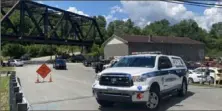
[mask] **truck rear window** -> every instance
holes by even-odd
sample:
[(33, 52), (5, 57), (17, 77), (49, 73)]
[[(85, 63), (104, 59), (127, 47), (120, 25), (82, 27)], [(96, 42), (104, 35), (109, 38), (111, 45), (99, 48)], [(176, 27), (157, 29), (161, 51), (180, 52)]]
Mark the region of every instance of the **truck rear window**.
[(173, 64), (177, 67), (184, 67), (185, 66), (181, 59), (179, 58), (172, 58), (172, 60)]

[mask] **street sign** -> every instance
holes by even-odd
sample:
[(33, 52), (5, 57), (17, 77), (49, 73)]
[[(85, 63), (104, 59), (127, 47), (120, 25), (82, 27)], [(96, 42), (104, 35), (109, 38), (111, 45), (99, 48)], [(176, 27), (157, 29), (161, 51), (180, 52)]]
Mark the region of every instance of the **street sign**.
[(36, 72), (44, 79), (51, 71), (51, 70), (46, 64), (42, 64)]

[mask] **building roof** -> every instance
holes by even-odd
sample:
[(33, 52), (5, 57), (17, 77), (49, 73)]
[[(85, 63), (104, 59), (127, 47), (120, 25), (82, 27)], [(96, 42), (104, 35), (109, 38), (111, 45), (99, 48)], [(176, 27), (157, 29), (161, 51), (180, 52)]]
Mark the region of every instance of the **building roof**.
[(128, 42), (135, 43), (135, 42), (140, 43), (149, 43), (147, 42), (152, 43), (169, 43), (173, 44), (171, 43), (176, 44), (203, 44), (203, 43), (199, 41), (193, 40), (187, 37), (175, 37), (159, 36), (151, 36), (153, 37), (149, 36), (133, 35), (125, 35), (121, 37), (123, 39)]

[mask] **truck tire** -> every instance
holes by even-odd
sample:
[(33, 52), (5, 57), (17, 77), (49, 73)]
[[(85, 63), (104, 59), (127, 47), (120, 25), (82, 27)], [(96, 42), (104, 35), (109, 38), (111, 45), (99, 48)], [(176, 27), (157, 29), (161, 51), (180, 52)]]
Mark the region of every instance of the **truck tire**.
[(178, 96), (182, 97), (186, 95), (187, 91), (187, 84), (186, 80), (183, 79), (182, 85), (180, 89), (178, 91)]
[(99, 71), (96, 67), (95, 69), (95, 73), (98, 73)]
[(212, 77), (210, 77), (210, 83), (213, 84), (214, 82), (214, 78)]
[(103, 107), (112, 107), (114, 104), (114, 102), (102, 100), (98, 100), (97, 98), (97, 103)]
[(147, 109), (152, 111), (156, 111), (159, 107), (161, 99), (160, 94), (160, 89), (159, 91), (158, 87), (152, 86), (154, 87), (151, 87), (150, 91), (149, 95), (150, 93), (149, 98), (148, 102), (147, 100), (146, 107)]

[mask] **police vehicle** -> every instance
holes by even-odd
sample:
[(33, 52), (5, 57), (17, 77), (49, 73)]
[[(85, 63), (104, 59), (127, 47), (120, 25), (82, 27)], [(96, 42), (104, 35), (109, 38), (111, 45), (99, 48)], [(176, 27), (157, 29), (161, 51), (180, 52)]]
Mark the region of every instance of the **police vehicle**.
[(117, 63), (110, 68), (104, 70), (96, 75), (96, 79), (92, 86), (93, 93), (98, 103), (103, 107), (109, 107), (116, 103), (122, 102), (141, 103), (145, 105), (148, 109), (152, 110), (156, 110), (159, 106), (162, 97), (173, 94), (178, 94), (178, 96), (182, 96), (186, 95), (187, 91), (187, 68), (184, 62), (180, 57), (176, 56), (167, 55), (159, 54), (139, 54), (135, 55), (130, 55), (122, 57)]

